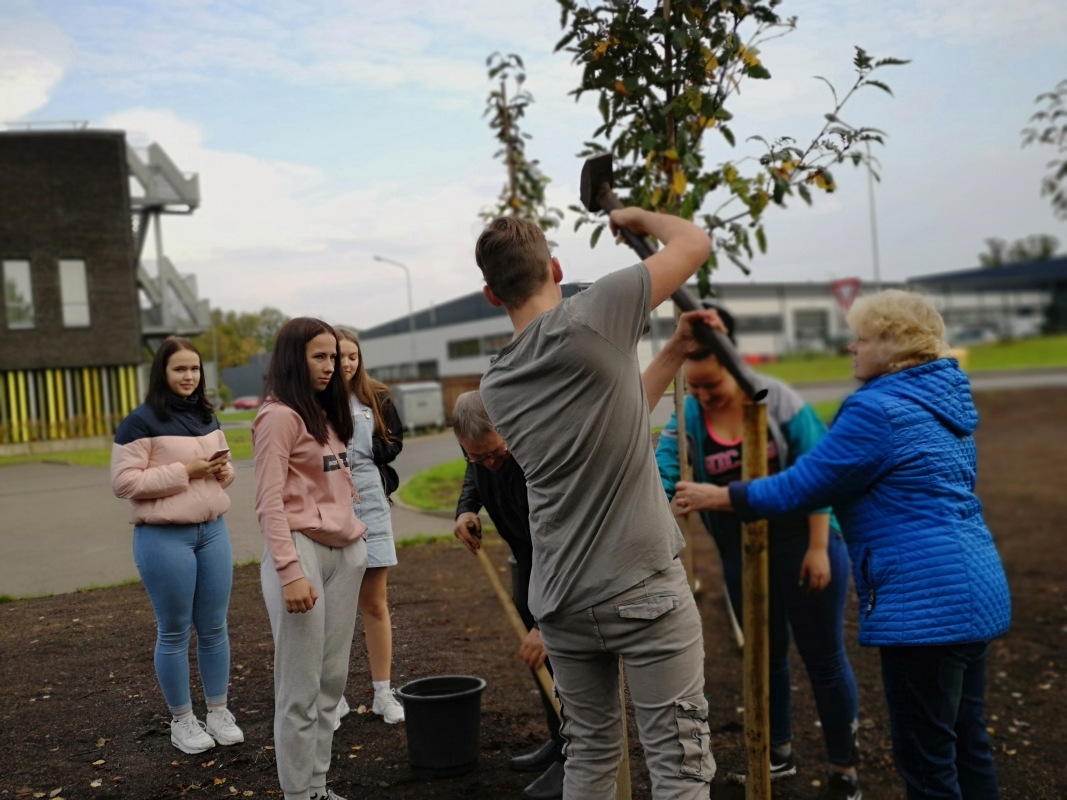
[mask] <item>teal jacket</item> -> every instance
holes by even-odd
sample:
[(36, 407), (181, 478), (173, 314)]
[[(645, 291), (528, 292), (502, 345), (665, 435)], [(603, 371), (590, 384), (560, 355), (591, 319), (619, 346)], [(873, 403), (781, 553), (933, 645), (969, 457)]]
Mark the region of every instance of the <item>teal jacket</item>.
[[(783, 470), (795, 463), (798, 457), (813, 449), (826, 433), (827, 428), (811, 407), (787, 384), (768, 376), (760, 375), (761, 383), (769, 390), (765, 402), (768, 408), (768, 434), (775, 442)], [(669, 498), (673, 498), (676, 484), (680, 478), (676, 416), (673, 414), (661, 433), (656, 452), (656, 458), (662, 483)], [(695, 398), (687, 396), (685, 402), (686, 427), (690, 461), (694, 468), (694, 482), (711, 483), (705, 470), (704, 436), (700, 435), (705, 429), (702, 411)], [(793, 515), (783, 531), (777, 524), (776, 539), (786, 535), (808, 536), (807, 511)], [(705, 525), (713, 535), (718, 535), (718, 512), (703, 512), (702, 517)], [(829, 513), (831, 508), (822, 508), (809, 513)], [(831, 516), (831, 529), (837, 532), (839, 527)]]

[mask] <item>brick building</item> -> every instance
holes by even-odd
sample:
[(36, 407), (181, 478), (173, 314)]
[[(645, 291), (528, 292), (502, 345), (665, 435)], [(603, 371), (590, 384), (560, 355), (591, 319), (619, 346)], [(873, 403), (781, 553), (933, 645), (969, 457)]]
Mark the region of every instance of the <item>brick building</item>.
[(137, 404), (136, 366), (141, 360), (141, 328), (125, 139), (120, 131), (20, 131), (0, 133), (0, 265), (4, 286), (4, 303), (0, 310), (0, 444), (105, 434)]

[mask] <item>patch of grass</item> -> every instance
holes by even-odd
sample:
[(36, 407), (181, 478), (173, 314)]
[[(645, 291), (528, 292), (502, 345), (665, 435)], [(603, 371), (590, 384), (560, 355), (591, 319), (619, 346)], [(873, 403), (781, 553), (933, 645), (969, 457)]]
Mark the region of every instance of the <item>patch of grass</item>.
[(76, 450), (44, 454), (35, 454), (8, 456), (0, 457), (0, 466), (28, 463), (44, 463), (51, 462), (68, 463), (80, 466), (106, 466), (110, 464), (111, 449), (103, 448), (92, 448), (94, 449)]
[(422, 510), (453, 510), (461, 490), (466, 467), (465, 459), (460, 458), (439, 465), (418, 474), (400, 488), (399, 496), (406, 504)]
[(398, 539), (395, 543), (397, 548), (411, 547), (440, 542), (455, 542), (457, 545), (462, 546), (454, 536), (446, 534), (419, 534), (414, 536)]
[(849, 380), (852, 376), (852, 363), (851, 356), (831, 356), (795, 355), (786, 357), (776, 362), (760, 364), (754, 368), (757, 372), (775, 377), (787, 383), (822, 382)]
[(816, 413), (825, 424), (829, 425), (843, 402), (839, 399), (811, 403), (812, 407)]
[(225, 422), (244, 421), (253, 421), (259, 409), (245, 409), (243, 410), (226, 410), (217, 414), (220, 420)]
[(975, 371), (1006, 369), (1020, 369), (1054, 367), (1067, 365), (1067, 335), (1059, 335), (974, 345), (968, 348), (968, 370)]
[(251, 433), (251, 429), (230, 429), (225, 432), (227, 443), (231, 449), (230, 460), (249, 460), (253, 458), (253, 451)]
[[(973, 345), (967, 348), (967, 371), (974, 372), (1003, 369), (1022, 369), (1060, 367), (1067, 366), (1067, 334)], [(852, 365), (851, 356), (823, 356), (804, 354), (788, 355), (777, 362), (757, 365), (757, 372), (767, 374), (789, 383), (822, 382), (852, 379)]]
[(132, 578), (110, 584), (92, 584), (85, 586), (76, 588), (74, 592), (79, 593), (93, 592), (101, 590), (133, 585), (142, 583), (139, 577), (137, 578)]
[(17, 598), (3, 593), (0, 597), (0, 604), (4, 604), (14, 602)]

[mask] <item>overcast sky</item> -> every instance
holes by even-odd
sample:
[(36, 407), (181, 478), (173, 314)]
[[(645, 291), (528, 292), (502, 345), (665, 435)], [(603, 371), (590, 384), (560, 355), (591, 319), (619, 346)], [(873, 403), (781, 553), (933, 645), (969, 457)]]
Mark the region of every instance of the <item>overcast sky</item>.
[[(472, 247), (481, 227), (477, 212), (495, 201), (505, 176), (482, 113), (489, 88), (484, 59), (495, 50), (522, 54), (535, 103), (527, 112), (528, 150), (551, 179), (550, 202), (563, 208), (577, 201), (581, 161), (574, 155), (599, 123), (594, 106), (568, 97), (580, 75), (567, 54), (551, 52), (560, 33), (558, 5), (550, 0), (409, 0), (405, 3), (169, 0), (0, 0), (0, 124), (83, 119), (93, 127), (125, 130), (135, 147), (157, 141), (183, 171), (199, 173), (203, 204), (192, 216), (164, 219), (164, 250), (181, 272), (194, 273), (211, 306), (247, 312), (271, 305), (293, 316), (307, 314), (364, 328), (408, 313), (403, 271), (372, 259), (376, 253), (409, 266), (416, 310), (481, 288)], [(890, 135), (878, 156), (884, 180), (875, 189), (883, 280), (973, 267), (987, 237), (1014, 239), (1038, 232), (1056, 235), (1067, 249), (1067, 225), (1056, 220), (1038, 188), (1052, 149), (1020, 148), (1020, 132), (1035, 109), (1034, 98), (1067, 76), (1067, 3), (1062, 0), (883, 0), (785, 0), (780, 11), (798, 17), (798, 31), (765, 47), (761, 55), (774, 80), (745, 83), (733, 109), (739, 142), (751, 134), (811, 138), (832, 101), (818, 74), (844, 89), (851, 83), (853, 46), (913, 62), (884, 71), (895, 97), (869, 88), (841, 114), (851, 124), (880, 127)], [(848, 276), (873, 277), (866, 171), (838, 167), (838, 193), (767, 213), (769, 253), (752, 261), (752, 281), (821, 280)], [(555, 238), (567, 280), (592, 280), (633, 259), (606, 239), (593, 252), (570, 214)], [(711, 160), (737, 159), (746, 150), (732, 151), (714, 136)], [(750, 280), (729, 264), (717, 274), (721, 281)]]

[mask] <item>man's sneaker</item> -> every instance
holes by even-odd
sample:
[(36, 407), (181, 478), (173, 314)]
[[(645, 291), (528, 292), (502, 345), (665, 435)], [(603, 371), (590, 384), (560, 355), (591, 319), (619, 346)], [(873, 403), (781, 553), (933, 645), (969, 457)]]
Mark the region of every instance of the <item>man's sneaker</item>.
[[(772, 782), (790, 777), (795, 776), (797, 772), (797, 766), (795, 758), (792, 752), (787, 755), (783, 756), (775, 754), (772, 749), (770, 756), (770, 779)], [(746, 782), (747, 776), (745, 772), (729, 772), (728, 779), (734, 782), (742, 784)]]
[(327, 788), (320, 792), (312, 792), (309, 796), (311, 800), (344, 800), (346, 799), (338, 795), (328, 788)]
[(862, 793), (858, 784), (858, 776), (848, 775), (833, 771), (829, 771), (825, 788), (820, 800), (862, 800)]
[(228, 746), (244, 742), (244, 735), (242, 731), (236, 724), (234, 716), (226, 707), (216, 709), (209, 709), (206, 718), (206, 729), (208, 733), (219, 745)]
[(339, 729), (342, 719), (350, 713), (351, 709), (343, 694), (336, 709), (336, 717), (334, 726), (334, 730)]
[(171, 742), (178, 749), (188, 754), (198, 754), (214, 747), (216, 742), (206, 731), (205, 724), (191, 714), (179, 719), (173, 719), (171, 723)]
[(405, 715), (403, 707), (392, 692), (387, 693), (376, 693), (375, 696), (372, 709), (373, 713), (382, 716), (385, 722), (389, 724), (396, 724), (405, 720)]

